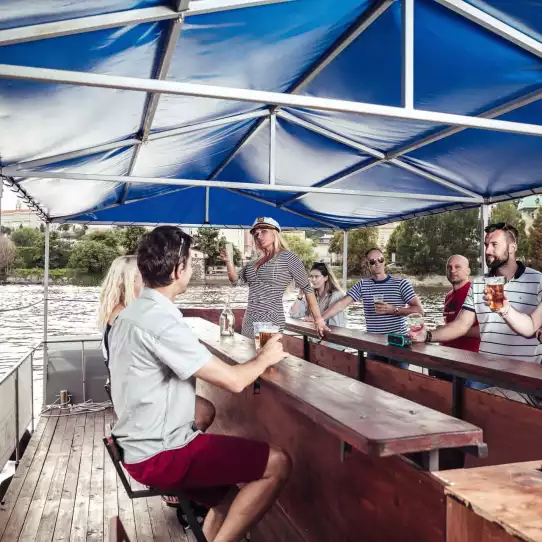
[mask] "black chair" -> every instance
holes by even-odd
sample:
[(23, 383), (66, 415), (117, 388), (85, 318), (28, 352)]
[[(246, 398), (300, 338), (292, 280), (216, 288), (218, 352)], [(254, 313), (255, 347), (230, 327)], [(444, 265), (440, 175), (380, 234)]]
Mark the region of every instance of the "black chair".
[(179, 498), (179, 507), (177, 510), (177, 515), (182, 526), (183, 522), (182, 513), (186, 516), (188, 528), (192, 530), (197, 542), (208, 542), (202, 531), (201, 527), (188, 500), (181, 492), (169, 492), (151, 488), (144, 490), (133, 490), (128, 481), (122, 466), (122, 450), (117, 444), (109, 426), (106, 426), (106, 435), (103, 440), (105, 446), (125, 489), (127, 494), (130, 499), (143, 498), (158, 496), (171, 496)]

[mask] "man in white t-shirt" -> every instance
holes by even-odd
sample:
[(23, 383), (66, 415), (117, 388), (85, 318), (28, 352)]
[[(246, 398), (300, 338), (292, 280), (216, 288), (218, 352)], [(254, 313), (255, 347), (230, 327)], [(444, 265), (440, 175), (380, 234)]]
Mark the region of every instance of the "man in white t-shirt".
[[(538, 347), (538, 341), (534, 336), (524, 337), (513, 331), (498, 312), (491, 311), (484, 298), (485, 283), (483, 276), (473, 280), (461, 312), (454, 321), (433, 331), (423, 330), (412, 338), (416, 342), (437, 342), (450, 341), (464, 336), (478, 318), (480, 333), (480, 353), (511, 359), (517, 359), (540, 364), (541, 359)], [(503, 223), (489, 225), (486, 229), (485, 246), (486, 263), (489, 269), (488, 276), (503, 276), (506, 280), (504, 290), (510, 304), (518, 313), (531, 314), (542, 301), (542, 273), (527, 267), (521, 262), (516, 260), (518, 233), (515, 227)], [(490, 388), (486, 391), (537, 406), (538, 401), (527, 395), (498, 388)]]

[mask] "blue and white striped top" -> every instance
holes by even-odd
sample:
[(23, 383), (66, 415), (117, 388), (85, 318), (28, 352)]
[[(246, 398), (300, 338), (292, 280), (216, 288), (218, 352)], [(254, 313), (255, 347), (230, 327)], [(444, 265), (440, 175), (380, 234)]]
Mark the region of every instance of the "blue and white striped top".
[(377, 315), (374, 306), (373, 295), (381, 293), (384, 297), (384, 302), (388, 303), (396, 307), (405, 307), (416, 295), (411, 283), (406, 279), (393, 277), (389, 274), (384, 280), (378, 281), (371, 278), (365, 278), (356, 283), (347, 293), (354, 301), (358, 301), (363, 300), (363, 304), (366, 323), (367, 332), (374, 333), (392, 333), (407, 334), (407, 327), (405, 317), (392, 315)]

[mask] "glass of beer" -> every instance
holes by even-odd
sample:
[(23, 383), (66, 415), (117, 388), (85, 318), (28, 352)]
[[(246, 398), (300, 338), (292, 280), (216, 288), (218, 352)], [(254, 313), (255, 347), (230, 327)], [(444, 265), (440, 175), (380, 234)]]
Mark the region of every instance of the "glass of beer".
[(375, 305), (378, 303), (384, 303), (384, 295), (382, 294), (374, 294), (373, 297), (373, 301)]
[(275, 334), (280, 332), (279, 326), (274, 324), (270, 322), (254, 322), (254, 337), (256, 350), (263, 348), (269, 339)]
[(497, 311), (503, 308), (504, 304), (504, 293), (505, 277), (496, 276), (494, 277), (485, 277), (485, 286), (489, 291), (491, 298), (489, 302), (490, 310), (493, 311)]

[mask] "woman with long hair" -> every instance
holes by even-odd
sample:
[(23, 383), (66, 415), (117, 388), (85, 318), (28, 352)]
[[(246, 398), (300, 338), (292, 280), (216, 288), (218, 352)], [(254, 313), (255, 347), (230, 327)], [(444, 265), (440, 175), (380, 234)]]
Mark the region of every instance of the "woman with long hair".
[[(310, 278), (315, 294), (321, 314), (322, 314), (333, 304), (344, 297), (344, 293), (331, 269), (326, 263), (320, 262), (315, 262), (312, 266), (310, 273)], [(299, 319), (311, 316), (304, 291), (300, 290), (296, 300), (290, 309), (290, 317)], [(344, 327), (345, 323), (344, 312), (341, 312), (324, 322), (328, 325)]]
[(109, 362), (109, 349), (108, 338), (111, 326), (118, 314), (129, 304), (138, 297), (142, 287), (142, 280), (137, 265), (137, 259), (135, 255), (119, 256), (113, 261), (103, 282), (101, 287), (99, 313), (98, 318), (99, 326), (103, 334), (103, 342), (104, 356), (106, 360), (106, 366)]
[(221, 257), (225, 261), (230, 282), (235, 285), (248, 284), (249, 288), (249, 298), (243, 322), (242, 335), (253, 339), (254, 334), (253, 323), (258, 322), (271, 322), (283, 329), (285, 324), (285, 318), (283, 304), (284, 291), (293, 280), (305, 294), (309, 310), (312, 315), (318, 333), (322, 336), (327, 328), (322, 318), (314, 292), (310, 284), (307, 273), (300, 259), (288, 249), (287, 243), (282, 236), (280, 225), (272, 218), (266, 216), (256, 219), (250, 231), (252, 235), (259, 254), (257, 259), (244, 267), (238, 273), (230, 259), (225, 249), (221, 251)]

